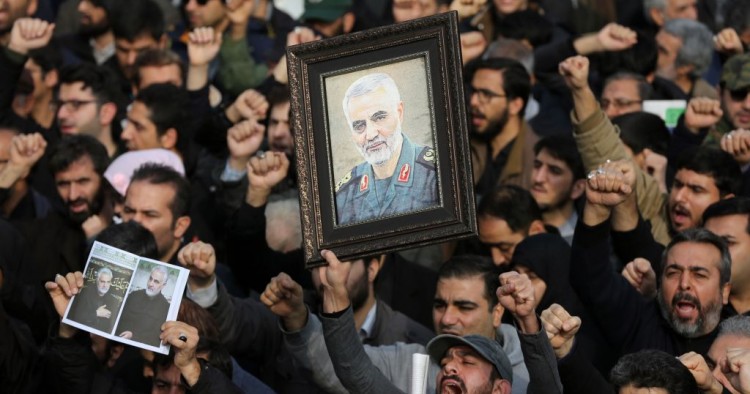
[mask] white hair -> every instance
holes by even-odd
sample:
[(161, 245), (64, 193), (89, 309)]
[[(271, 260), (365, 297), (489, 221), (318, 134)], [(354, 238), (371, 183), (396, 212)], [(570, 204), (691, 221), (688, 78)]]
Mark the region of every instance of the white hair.
[(353, 98), (365, 95), (370, 93), (381, 87), (385, 90), (388, 96), (393, 99), (394, 105), (401, 101), (400, 93), (394, 80), (388, 74), (382, 73), (373, 73), (361, 77), (351, 84), (345, 93), (342, 104), (344, 113), (347, 119), (347, 122), (351, 128), (351, 120), (349, 114), (349, 101)]

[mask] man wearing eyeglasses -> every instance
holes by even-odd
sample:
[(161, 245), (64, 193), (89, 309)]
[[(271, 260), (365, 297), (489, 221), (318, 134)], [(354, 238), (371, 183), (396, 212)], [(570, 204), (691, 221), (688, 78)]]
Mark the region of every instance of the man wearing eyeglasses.
[(501, 58), (491, 58), (479, 62), (470, 73), (470, 111), (473, 170), (475, 189), (478, 196), (490, 192), (498, 184), (515, 184), (528, 189), (531, 185), (531, 174), (534, 158), (533, 146), (539, 139), (524, 119), (524, 113), (531, 89), (530, 76), (524, 67), (517, 61)]
[(642, 75), (630, 72), (618, 72), (610, 77), (605, 81), (601, 96), (600, 103), (602, 109), (610, 119), (617, 116), (629, 113), (642, 111), (643, 105), (643, 101), (650, 98), (653, 89)]

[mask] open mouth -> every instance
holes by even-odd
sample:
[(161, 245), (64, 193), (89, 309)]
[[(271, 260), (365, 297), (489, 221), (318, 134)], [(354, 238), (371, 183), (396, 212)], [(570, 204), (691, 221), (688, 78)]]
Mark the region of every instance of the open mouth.
[(672, 223), (682, 225), (690, 220), (690, 212), (686, 209), (679, 205), (677, 205), (672, 209), (671, 213)]
[(444, 377), (441, 383), (441, 391), (440, 389), (441, 394), (460, 394), (465, 392), (465, 387), (463, 383), (456, 378), (450, 377)]

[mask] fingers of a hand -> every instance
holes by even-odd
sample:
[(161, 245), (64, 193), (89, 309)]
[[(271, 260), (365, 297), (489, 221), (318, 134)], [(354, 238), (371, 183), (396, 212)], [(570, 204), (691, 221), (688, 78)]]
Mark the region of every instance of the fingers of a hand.
[(582, 322), (580, 318), (576, 316), (573, 316), (568, 319), (564, 321), (561, 330), (564, 334), (573, 335), (577, 332), (580, 327)]
[(79, 277), (77, 277), (76, 272), (70, 272), (65, 275), (65, 279), (68, 283), (68, 286), (72, 294), (78, 294), (79, 291), (82, 286), (83, 288), (83, 282), (81, 279), (79, 282)]
[(325, 250), (321, 250), (321, 255), (326, 261), (329, 265), (329, 266), (336, 267), (340, 265), (341, 263), (333, 251), (327, 250), (323, 249)]

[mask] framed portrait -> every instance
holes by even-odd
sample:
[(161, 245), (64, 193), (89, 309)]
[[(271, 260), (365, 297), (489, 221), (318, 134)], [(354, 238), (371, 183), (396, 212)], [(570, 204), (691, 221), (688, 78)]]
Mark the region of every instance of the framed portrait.
[(448, 241), (477, 234), (457, 16), (452, 12), (417, 20), (290, 47), (287, 52), (297, 171), (299, 185), (305, 262), (308, 268), (325, 263), (319, 251), (326, 249), (333, 250), (342, 261), (364, 256)]

